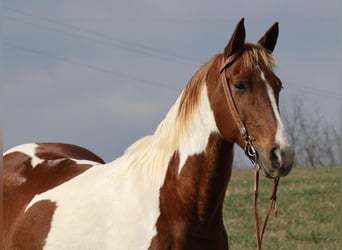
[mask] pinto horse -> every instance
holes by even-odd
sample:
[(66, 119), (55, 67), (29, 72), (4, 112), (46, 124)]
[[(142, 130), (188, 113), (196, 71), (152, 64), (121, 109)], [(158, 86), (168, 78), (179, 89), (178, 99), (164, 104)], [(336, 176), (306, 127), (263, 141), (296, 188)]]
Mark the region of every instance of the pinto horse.
[(105, 165), (99, 157), (87, 150), (74, 145), (53, 143), (27, 144), (13, 148), (4, 154), (4, 230), (3, 239), (5, 249), (133, 249), (228, 249), (228, 237), (223, 221), (222, 210), (227, 186), (230, 178), (233, 158), (233, 147), (236, 142), (242, 149), (252, 142), (256, 151), (258, 163), (267, 177), (276, 178), (287, 175), (292, 168), (293, 150), (289, 144), (278, 110), (279, 93), (283, 85), (273, 71), (275, 61), (272, 54), (278, 37), (278, 23), (274, 24), (257, 43), (245, 42), (244, 20), (241, 18), (223, 52), (213, 57), (197, 71), (154, 133), (139, 140), (129, 147), (121, 157)]

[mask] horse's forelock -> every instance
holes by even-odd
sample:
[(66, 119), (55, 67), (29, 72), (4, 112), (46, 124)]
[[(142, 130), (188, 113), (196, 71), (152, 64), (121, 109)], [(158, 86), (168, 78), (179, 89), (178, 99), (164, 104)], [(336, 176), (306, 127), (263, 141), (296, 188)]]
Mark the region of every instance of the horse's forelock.
[(254, 70), (256, 66), (260, 66), (261, 65), (267, 68), (267, 70), (272, 70), (276, 65), (275, 59), (272, 53), (271, 53), (264, 48), (260, 45), (258, 44), (246, 43), (243, 49), (242, 54), (242, 58), (244, 66), (247, 68)]

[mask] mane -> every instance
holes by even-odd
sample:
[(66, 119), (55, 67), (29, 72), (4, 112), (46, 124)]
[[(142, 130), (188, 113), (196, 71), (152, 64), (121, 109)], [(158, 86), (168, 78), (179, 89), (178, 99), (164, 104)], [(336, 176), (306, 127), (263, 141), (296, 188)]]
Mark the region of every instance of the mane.
[(178, 121), (186, 126), (191, 115), (194, 111), (198, 105), (200, 97), (200, 92), (206, 82), (209, 69), (217, 64), (217, 62), (222, 62), (219, 58), (223, 55), (217, 55), (212, 58), (199, 69), (193, 76), (188, 83), (183, 92), (181, 96), (180, 104), (177, 117)]
[(213, 65), (218, 60), (219, 56), (214, 56), (211, 60), (204, 64), (192, 77), (183, 91), (169, 111), (166, 116), (161, 122), (153, 134), (144, 137), (134, 143), (126, 150), (125, 155), (129, 157), (131, 160), (130, 166), (146, 165), (150, 166), (149, 171), (153, 171), (154, 175), (158, 175), (160, 167), (167, 166), (170, 159), (177, 150), (181, 139), (188, 137), (188, 128), (191, 118), (198, 109), (202, 95), (205, 89), (206, 77), (209, 70)]

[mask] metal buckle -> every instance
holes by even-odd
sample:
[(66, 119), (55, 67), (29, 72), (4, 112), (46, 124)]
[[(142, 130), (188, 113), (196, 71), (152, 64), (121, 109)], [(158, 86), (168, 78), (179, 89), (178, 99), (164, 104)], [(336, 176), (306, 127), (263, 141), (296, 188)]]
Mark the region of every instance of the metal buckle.
[(257, 162), (257, 153), (255, 148), (249, 135), (248, 137), (247, 135), (246, 139), (247, 143), (246, 144), (245, 152), (246, 156), (250, 159), (253, 165), (253, 169), (258, 172), (260, 170), (260, 166)]

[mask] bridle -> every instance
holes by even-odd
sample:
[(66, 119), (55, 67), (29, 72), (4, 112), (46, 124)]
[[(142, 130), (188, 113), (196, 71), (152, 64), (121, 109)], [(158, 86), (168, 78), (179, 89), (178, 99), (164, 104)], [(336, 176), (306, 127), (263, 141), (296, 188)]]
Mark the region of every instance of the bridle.
[(238, 57), (242, 53), (240, 51), (231, 55), (224, 60), (221, 68), (220, 69), (220, 73), (223, 79), (222, 83), (227, 103), (229, 108), (232, 112), (233, 118), (236, 123), (240, 133), (240, 136), (242, 136), (244, 144), (244, 151), (247, 157), (249, 158), (253, 165), (254, 173), (254, 186), (253, 190), (254, 196), (254, 214), (256, 233), (257, 245), (257, 249), (261, 250), (263, 236), (268, 220), (270, 214), (273, 208), (275, 217), (277, 217), (277, 206), (276, 202), (277, 198), (276, 194), (280, 178), (280, 177), (275, 178), (273, 185), (269, 204), (263, 224), (261, 232), (260, 233), (260, 228), (258, 210), (258, 197), (259, 175), (260, 166), (257, 152), (254, 146), (251, 138), (248, 133), (247, 128), (245, 124), (241, 119), (230, 89), (226, 75), (226, 70)]

